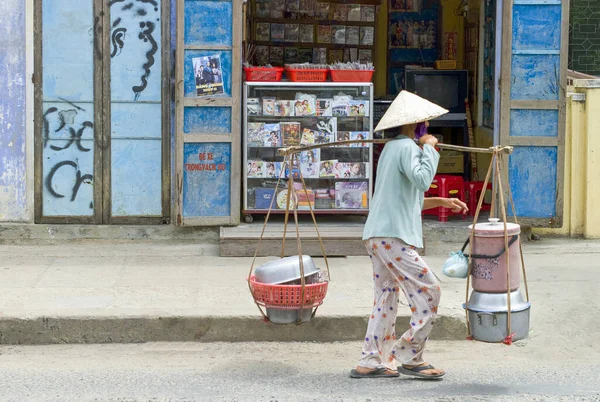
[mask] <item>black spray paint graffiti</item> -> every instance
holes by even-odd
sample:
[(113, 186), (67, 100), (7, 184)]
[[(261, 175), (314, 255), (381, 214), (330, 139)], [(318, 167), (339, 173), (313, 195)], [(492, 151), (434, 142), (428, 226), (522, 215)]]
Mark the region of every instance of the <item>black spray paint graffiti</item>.
[[(91, 121), (84, 121), (78, 129), (71, 126), (75, 124), (75, 119), (79, 110), (86, 111), (80, 107), (71, 103), (74, 108), (72, 109), (59, 110), (55, 107), (51, 107), (46, 110), (43, 115), (43, 148), (46, 148), (50, 139), (50, 123), (49, 116), (58, 112), (58, 127), (53, 131), (56, 133), (66, 128), (71, 135), (64, 147), (60, 147), (50, 144), (50, 149), (57, 151), (62, 151), (68, 149), (74, 144), (80, 152), (88, 152), (92, 149), (85, 148), (81, 143), (82, 137), (86, 129), (93, 129), (94, 125)], [(64, 198), (65, 196), (57, 192), (54, 188), (54, 177), (61, 168), (65, 166), (72, 166), (75, 170), (75, 181), (71, 193), (70, 201), (74, 202), (82, 183), (93, 185), (93, 175), (89, 174), (84, 174), (80, 171), (78, 163), (72, 160), (64, 160), (53, 165), (45, 179), (45, 185), (49, 194), (56, 198)], [(90, 208), (93, 208), (93, 203), (90, 203)]]
[[(140, 78), (141, 84), (132, 86), (134, 94), (134, 100), (137, 101), (143, 91), (147, 88), (148, 82), (152, 67), (155, 63), (155, 55), (158, 50), (158, 44), (153, 35), (156, 28), (156, 23), (147, 18), (148, 14), (153, 12), (157, 16), (156, 21), (161, 21), (158, 17), (158, 3), (154, 0), (112, 0), (108, 3), (111, 7), (119, 3), (127, 3), (120, 8), (122, 12), (132, 10), (126, 17), (135, 18), (146, 18), (146, 20), (139, 22), (140, 31), (137, 38), (145, 43), (150, 43), (151, 47), (146, 54), (146, 61), (142, 66), (143, 72)], [(128, 30), (124, 27), (120, 26), (123, 22), (122, 17), (117, 17), (112, 24), (111, 40), (112, 44), (111, 58), (119, 56), (124, 48)], [(119, 12), (116, 8), (113, 13)], [(139, 3), (136, 8), (136, 3)]]

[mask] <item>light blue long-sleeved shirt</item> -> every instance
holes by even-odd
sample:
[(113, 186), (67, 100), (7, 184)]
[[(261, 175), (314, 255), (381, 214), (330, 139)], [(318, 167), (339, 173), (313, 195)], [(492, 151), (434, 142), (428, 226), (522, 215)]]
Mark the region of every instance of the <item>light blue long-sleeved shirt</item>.
[(363, 240), (377, 237), (398, 238), (408, 244), (419, 248), (423, 248), (421, 213), (424, 200), (424, 192), (429, 189), (436, 173), (440, 156), (434, 148), (427, 144), (421, 149), (413, 140), (405, 136), (401, 135), (395, 140), (388, 142), (385, 146), (378, 163), (375, 191), (371, 204), (368, 218), (364, 228)]

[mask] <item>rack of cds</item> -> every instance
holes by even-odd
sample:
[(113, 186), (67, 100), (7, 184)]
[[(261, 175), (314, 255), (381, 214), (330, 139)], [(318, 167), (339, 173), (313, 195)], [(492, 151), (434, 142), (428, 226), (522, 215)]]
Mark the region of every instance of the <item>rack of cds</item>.
[[(265, 215), (273, 204), (271, 214), (285, 213), (287, 184), (284, 180), (292, 176), (298, 189), (302, 188), (300, 176), (304, 179), (308, 191), (297, 191), (299, 213), (309, 213), (311, 206), (316, 214), (368, 214), (373, 185), (372, 178), (372, 160), (373, 152), (371, 143), (361, 143), (344, 146), (335, 145), (336, 141), (370, 139), (373, 135), (373, 84), (369, 82), (350, 83), (342, 82), (248, 82), (244, 83), (244, 148), (243, 212), (246, 222), (252, 222), (254, 215)], [(281, 147), (322, 144), (321, 148), (300, 152), (298, 162), (290, 166), (278, 152)], [(276, 193), (277, 180), (281, 181)]]

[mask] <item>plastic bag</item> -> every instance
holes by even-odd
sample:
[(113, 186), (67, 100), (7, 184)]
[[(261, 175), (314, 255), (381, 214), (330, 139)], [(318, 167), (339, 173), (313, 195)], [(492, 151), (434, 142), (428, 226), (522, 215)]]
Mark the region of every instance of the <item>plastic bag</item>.
[(453, 278), (466, 278), (468, 274), (468, 260), (461, 251), (450, 253), (450, 257), (445, 261), (442, 272), (447, 276)]

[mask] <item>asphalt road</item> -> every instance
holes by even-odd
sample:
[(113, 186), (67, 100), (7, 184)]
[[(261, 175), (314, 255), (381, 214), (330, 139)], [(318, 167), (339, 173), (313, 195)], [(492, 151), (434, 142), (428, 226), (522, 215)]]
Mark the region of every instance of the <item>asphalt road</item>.
[(121, 402), (146, 401), (263, 401), (268, 402), (307, 401), (484, 401), (600, 401), (600, 350), (592, 344), (539, 342), (533, 339), (508, 346), (465, 341), (453, 342), (431, 342), (425, 358), (449, 371), (444, 381), (428, 382), (403, 378), (350, 380), (348, 373), (355, 363), (360, 351), (360, 342), (326, 344), (308, 343), (166, 343), (118, 345), (66, 345), (22, 347), (0, 346), (0, 401), (117, 401)]

